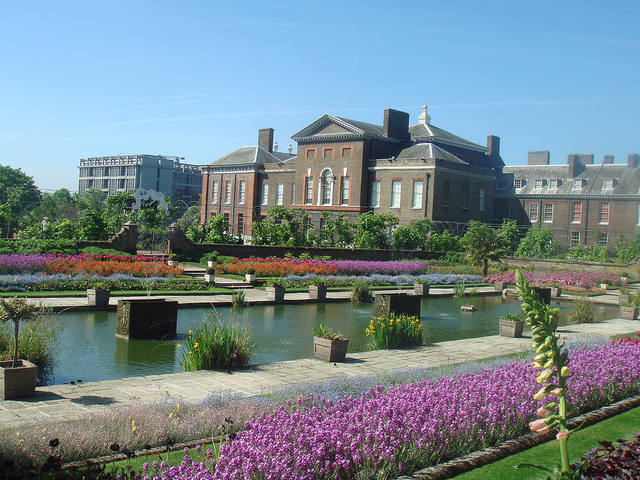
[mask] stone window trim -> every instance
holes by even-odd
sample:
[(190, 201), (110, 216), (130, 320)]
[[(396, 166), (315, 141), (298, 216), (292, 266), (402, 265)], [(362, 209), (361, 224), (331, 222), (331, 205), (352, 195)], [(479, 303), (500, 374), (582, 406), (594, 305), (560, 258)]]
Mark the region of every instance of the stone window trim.
[(571, 219), (571, 223), (574, 224), (580, 224), (582, 219), (582, 202), (572, 202)]
[(317, 158), (317, 149), (315, 148), (307, 148), (305, 152), (305, 158), (309, 159), (310, 158)]
[[(340, 149), (340, 156), (343, 157), (347, 156), (350, 158), (354, 157), (353, 156), (353, 147), (351, 146), (342, 146)], [(349, 155), (345, 155), (346, 152)]]
[(604, 202), (600, 204), (599, 215), (599, 224), (604, 225), (608, 225), (610, 221), (610, 203), (608, 202)]
[(553, 216), (554, 204), (552, 203), (545, 203), (543, 207), (543, 223), (553, 223)]
[(304, 177), (304, 190), (303, 195), (304, 193), (303, 203), (309, 205), (313, 204), (313, 198), (315, 178), (313, 175)]
[(334, 156), (334, 147), (324, 147), (323, 150), (323, 157), (321, 158), (333, 158)]
[(210, 199), (211, 197), (210, 203), (213, 204), (217, 204), (218, 202), (218, 196), (219, 192), (218, 187), (218, 180), (213, 180), (211, 183), (211, 194)]
[(398, 178), (392, 178), (391, 181), (391, 189), (390, 208), (398, 209), (401, 208), (402, 188), (402, 179)]

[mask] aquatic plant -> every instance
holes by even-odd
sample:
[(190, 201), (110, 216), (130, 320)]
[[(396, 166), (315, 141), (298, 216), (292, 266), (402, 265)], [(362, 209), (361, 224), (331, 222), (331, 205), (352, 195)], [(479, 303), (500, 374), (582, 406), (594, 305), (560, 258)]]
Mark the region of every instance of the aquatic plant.
[(368, 347), (372, 350), (389, 349), (423, 345), (422, 331), (422, 326), (418, 317), (401, 314), (390, 313), (371, 320), (370, 324), (366, 329), (366, 335), (368, 339)]

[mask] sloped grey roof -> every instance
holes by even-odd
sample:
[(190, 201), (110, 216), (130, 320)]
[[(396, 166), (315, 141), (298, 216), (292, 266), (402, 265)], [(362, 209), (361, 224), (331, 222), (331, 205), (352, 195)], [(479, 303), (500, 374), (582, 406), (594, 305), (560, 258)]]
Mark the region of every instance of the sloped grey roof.
[(263, 164), (274, 163), (279, 163), (296, 155), (294, 155), (282, 152), (275, 152), (271, 153), (259, 146), (250, 146), (246, 147), (241, 147), (227, 154), (208, 164), (209, 166), (240, 165)]
[(364, 133), (379, 136), (384, 136), (384, 131), (382, 126), (365, 122), (348, 119), (341, 117), (334, 117), (360, 130)]
[(416, 144), (402, 149), (397, 153), (396, 158), (401, 159), (409, 159), (434, 158), (441, 159), (460, 164), (466, 165), (466, 163), (455, 156), (434, 144), (430, 143), (422, 143), (420, 144)]
[[(640, 191), (640, 168), (630, 168), (624, 164), (605, 164), (601, 165), (585, 165), (580, 169), (576, 179), (582, 179), (584, 186), (580, 188), (574, 188), (573, 178), (569, 178), (569, 165), (539, 165), (505, 166), (502, 171), (506, 184), (502, 194), (509, 195), (531, 195), (535, 196), (554, 195), (570, 196), (601, 195), (638, 195)], [(516, 190), (512, 181), (517, 179), (524, 180), (526, 184)], [(535, 188), (535, 179), (543, 180), (543, 188)], [(612, 189), (604, 188), (606, 179), (611, 179)], [(558, 180), (558, 188), (551, 188), (551, 179)]]
[(371, 136), (384, 137), (384, 131), (382, 126), (348, 119), (334, 116), (329, 114), (324, 115), (294, 134), (291, 138), (295, 140), (309, 136), (320, 127), (329, 123), (334, 123), (344, 128), (348, 132), (325, 134), (315, 134), (318, 136), (335, 137), (333, 136), (350, 136), (354, 135), (363, 136)]
[(415, 142), (427, 142), (434, 141), (456, 146), (485, 153), (489, 151), (489, 148), (470, 141), (430, 124), (417, 124), (409, 127), (409, 130)]

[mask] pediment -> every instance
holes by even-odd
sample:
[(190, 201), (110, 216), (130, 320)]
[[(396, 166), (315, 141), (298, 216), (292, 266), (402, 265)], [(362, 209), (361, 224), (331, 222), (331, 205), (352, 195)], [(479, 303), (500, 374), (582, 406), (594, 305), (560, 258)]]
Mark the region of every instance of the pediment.
[(327, 137), (336, 135), (339, 136), (361, 136), (367, 134), (363, 129), (353, 125), (343, 119), (327, 114), (326, 114), (304, 128), (292, 136), (292, 139), (297, 140), (304, 138), (319, 136)]

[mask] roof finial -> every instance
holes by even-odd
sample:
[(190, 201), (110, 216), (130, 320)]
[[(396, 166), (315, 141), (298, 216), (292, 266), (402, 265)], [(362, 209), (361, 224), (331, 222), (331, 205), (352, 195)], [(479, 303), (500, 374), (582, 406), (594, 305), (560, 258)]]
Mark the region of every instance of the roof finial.
[(428, 107), (425, 103), (423, 106), (423, 112), (418, 118), (419, 123), (422, 124), (430, 124), (431, 119), (430, 115), (428, 115), (427, 111)]

